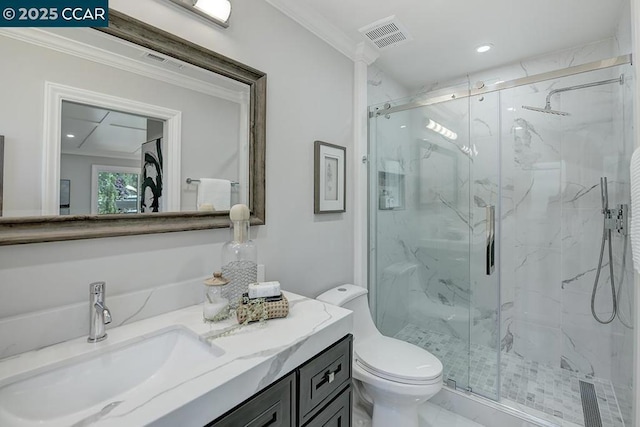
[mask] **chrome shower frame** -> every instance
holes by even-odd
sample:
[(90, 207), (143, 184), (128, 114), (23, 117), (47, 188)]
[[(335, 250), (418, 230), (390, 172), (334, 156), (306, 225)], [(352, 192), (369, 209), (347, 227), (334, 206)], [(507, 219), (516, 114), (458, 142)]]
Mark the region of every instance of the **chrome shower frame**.
[(456, 99), (471, 97), (483, 94), (490, 93), (521, 86), (528, 85), (587, 72), (609, 68), (632, 63), (632, 54), (627, 54), (616, 57), (561, 69), (494, 84), (466, 90), (448, 92), (444, 94), (429, 96), (429, 93), (422, 95), (425, 98), (418, 101), (414, 100), (406, 103), (391, 107), (388, 103), (370, 107), (369, 112), (369, 118), (417, 108), (444, 102)]

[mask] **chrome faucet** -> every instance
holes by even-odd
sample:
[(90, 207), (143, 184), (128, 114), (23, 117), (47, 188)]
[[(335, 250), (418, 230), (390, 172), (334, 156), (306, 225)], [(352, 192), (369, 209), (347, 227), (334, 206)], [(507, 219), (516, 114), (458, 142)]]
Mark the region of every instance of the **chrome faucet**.
[(90, 331), (87, 341), (93, 343), (101, 341), (107, 338), (107, 335), (105, 331), (105, 325), (111, 323), (112, 320), (110, 311), (105, 305), (104, 301), (105, 297), (105, 292), (106, 282), (96, 282), (89, 285), (90, 301)]

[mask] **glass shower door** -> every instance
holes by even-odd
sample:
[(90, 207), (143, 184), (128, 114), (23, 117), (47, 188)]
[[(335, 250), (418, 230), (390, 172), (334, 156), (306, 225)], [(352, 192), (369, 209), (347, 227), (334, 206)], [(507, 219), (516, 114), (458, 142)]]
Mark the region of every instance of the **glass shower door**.
[(372, 117), (370, 124), (370, 276), (371, 304), (377, 326), (383, 334), (396, 337), (424, 348), (440, 359), (444, 366), (444, 381), (466, 390), (469, 386), (470, 329), (471, 325), (470, 306), (472, 301), (470, 253), (473, 227), (471, 211), (471, 172), (472, 152), (469, 135), (469, 99), (465, 98)]
[(470, 252), (470, 360), (469, 387), (475, 393), (494, 400), (499, 400), (500, 335), (499, 330), (500, 284), (500, 248), (502, 208), (500, 201), (503, 185), (500, 164), (500, 93), (494, 92), (469, 98), (470, 118), (469, 130), (470, 136), (469, 154), (471, 163), (470, 178), (471, 207), (470, 212), (471, 247)]

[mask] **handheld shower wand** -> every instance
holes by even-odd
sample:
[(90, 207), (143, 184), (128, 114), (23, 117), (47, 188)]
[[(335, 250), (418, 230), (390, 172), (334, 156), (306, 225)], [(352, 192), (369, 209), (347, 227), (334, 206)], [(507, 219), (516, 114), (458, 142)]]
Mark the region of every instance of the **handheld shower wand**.
[[(600, 177), (601, 198), (603, 221), (603, 231), (599, 259), (598, 265), (591, 298), (591, 312), (596, 321), (603, 324), (607, 324), (612, 322), (617, 315), (620, 318), (621, 322), (625, 323), (620, 317), (618, 306), (619, 295), (616, 297), (616, 291), (613, 267), (612, 240), (612, 236), (611, 232), (615, 229), (619, 233), (623, 233), (625, 237), (624, 241), (623, 266), (624, 271), (624, 258), (626, 255), (626, 240), (627, 230), (626, 223), (628, 205), (620, 205), (615, 209), (609, 209), (608, 190), (608, 182), (606, 177)], [(609, 319), (605, 320), (600, 319), (595, 311), (595, 302), (597, 289), (601, 271), (606, 241), (608, 241), (608, 248), (609, 268), (612, 302), (612, 313)]]

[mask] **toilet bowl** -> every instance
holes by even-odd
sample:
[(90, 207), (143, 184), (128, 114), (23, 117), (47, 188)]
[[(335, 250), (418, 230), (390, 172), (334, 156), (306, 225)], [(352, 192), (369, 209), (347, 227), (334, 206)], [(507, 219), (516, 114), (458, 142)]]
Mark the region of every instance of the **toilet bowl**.
[(372, 320), (367, 300), (367, 289), (353, 285), (342, 285), (320, 295), (316, 298), (323, 302), (353, 310), (354, 322), (353, 371), (354, 385), (362, 388), (359, 394), (370, 400), (373, 405), (372, 427), (400, 426), (407, 427), (418, 427), (418, 406), (436, 394), (442, 387), (442, 364), (435, 356), (423, 349), (406, 342), (382, 335), (375, 326)]

